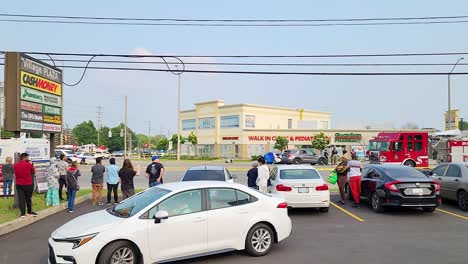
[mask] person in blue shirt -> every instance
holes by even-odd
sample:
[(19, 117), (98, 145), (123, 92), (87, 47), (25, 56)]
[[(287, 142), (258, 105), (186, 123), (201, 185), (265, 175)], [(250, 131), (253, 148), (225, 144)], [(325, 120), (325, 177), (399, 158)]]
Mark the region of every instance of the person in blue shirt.
[(106, 169), (107, 173), (107, 191), (108, 189), (107, 196), (107, 202), (108, 206), (111, 202), (112, 191), (114, 194), (114, 203), (117, 204), (118, 202), (118, 193), (119, 177), (118, 173), (119, 171), (119, 167), (115, 165), (115, 160), (116, 159), (112, 158), (109, 160), (110, 164)]

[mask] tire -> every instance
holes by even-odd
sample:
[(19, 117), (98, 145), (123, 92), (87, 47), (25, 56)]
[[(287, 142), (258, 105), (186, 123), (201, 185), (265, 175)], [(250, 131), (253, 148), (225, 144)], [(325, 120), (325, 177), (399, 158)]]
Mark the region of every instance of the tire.
[(325, 159), (321, 158), (318, 160), (318, 164), (321, 165), (325, 165), (326, 163)]
[(292, 163), (295, 164), (300, 164), (301, 162), (301, 160), (297, 158), (298, 159), (294, 159)]
[[(98, 263), (103, 264), (123, 263), (128, 264), (137, 264), (138, 262), (139, 253), (137, 249), (130, 243), (125, 241), (116, 241), (106, 246), (101, 253), (99, 259)], [(118, 258), (119, 254), (127, 257), (128, 261), (126, 262), (118, 262), (120, 261), (112, 262), (112, 258), (117, 258), (118, 261), (122, 258)]]
[(371, 206), (374, 212), (378, 213), (382, 213), (386, 210), (385, 209), (382, 204), (382, 200), (381, 199), (375, 191), (371, 196), (370, 198)]
[(416, 163), (415, 162), (411, 160), (406, 160), (408, 161), (405, 161), (403, 165), (415, 168), (416, 167)]
[(434, 212), (436, 208), (434, 207), (430, 207), (426, 208), (423, 208), (423, 211), (429, 213), (433, 213)]
[(321, 207), (320, 209), (319, 207), (319, 212), (324, 213), (330, 212), (329, 211), (329, 207)]
[(345, 192), (347, 193), (348, 197), (347, 197), (349, 201), (354, 201), (354, 199), (351, 191), (350, 188), (349, 184), (346, 184), (345, 187)]
[(268, 254), (272, 247), (274, 242), (274, 234), (270, 227), (264, 224), (257, 224), (251, 228), (247, 235), (245, 243), (245, 251), (250, 255), (255, 257), (259, 257)]
[(464, 211), (468, 211), (468, 193), (466, 191), (462, 190), (458, 192), (457, 196), (457, 200), (459, 208)]

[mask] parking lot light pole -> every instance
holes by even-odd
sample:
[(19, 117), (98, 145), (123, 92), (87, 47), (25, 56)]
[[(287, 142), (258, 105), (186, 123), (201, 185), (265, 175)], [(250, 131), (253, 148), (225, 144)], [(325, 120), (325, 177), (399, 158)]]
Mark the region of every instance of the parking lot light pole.
[(461, 58), (459, 58), (457, 62), (454, 65), (451, 71), (449, 72), (448, 77), (448, 109), (447, 116), (448, 126), (448, 130), (451, 130), (452, 128), (451, 115), (451, 87), (450, 83), (451, 75), (456, 67), (460, 61), (464, 59), (463, 57)]
[(179, 72), (178, 65), (175, 65), (176, 68), (178, 73), (178, 109), (177, 128), (177, 160), (180, 161), (181, 140), (180, 136), (181, 138), (180, 119), (180, 78), (181, 73)]

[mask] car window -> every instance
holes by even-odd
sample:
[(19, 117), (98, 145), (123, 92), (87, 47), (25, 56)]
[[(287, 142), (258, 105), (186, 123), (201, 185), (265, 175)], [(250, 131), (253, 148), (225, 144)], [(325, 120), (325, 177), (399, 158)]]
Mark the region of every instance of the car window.
[(247, 204), (253, 202), (253, 200), (252, 196), (244, 192), (237, 190), (236, 191), (238, 205), (242, 205)]
[(381, 177), (379, 173), (374, 169), (370, 169), (367, 175), (367, 178), (379, 178)]
[(450, 165), (445, 175), (445, 176), (450, 177), (460, 177), (461, 175), (461, 171), (459, 167), (455, 165)]
[(407, 177), (414, 178), (427, 178), (427, 176), (421, 172), (414, 168), (407, 166), (396, 166), (391, 168), (389, 167), (380, 169), (384, 172), (383, 173), (394, 179), (407, 178)]
[(151, 188), (137, 194), (121, 202), (113, 207), (108, 209), (108, 212), (116, 216), (126, 218), (130, 217), (136, 214), (149, 205), (162, 197), (171, 191), (158, 187), (154, 187), (156, 188)]
[(202, 210), (202, 199), (201, 190), (192, 190), (176, 194), (167, 199), (163, 201), (157, 206), (150, 210), (149, 215), (150, 220), (158, 211), (164, 210), (168, 212), (169, 217), (179, 216), (192, 213), (201, 212)]
[(213, 209), (217, 209), (230, 207), (238, 205), (237, 204), (237, 200), (236, 193), (234, 189), (225, 189), (218, 188), (214, 189), (210, 189), (208, 190), (210, 202), (210, 208)]
[(280, 170), (280, 179), (288, 180), (305, 179), (319, 179), (321, 178), (317, 171), (316, 171), (312, 169), (282, 169), (284, 170)]
[(437, 167), (433, 170), (432, 171), (433, 175), (436, 174), (434, 175), (440, 176), (444, 176), (445, 174), (446, 168), (447, 170), (448, 165), (439, 165), (441, 166)]
[(270, 178), (274, 180), (276, 179), (277, 169), (276, 167), (274, 168), (270, 171)]
[(224, 170), (188, 170), (184, 176), (182, 181), (202, 181), (206, 180), (211, 181), (225, 181), (225, 177)]

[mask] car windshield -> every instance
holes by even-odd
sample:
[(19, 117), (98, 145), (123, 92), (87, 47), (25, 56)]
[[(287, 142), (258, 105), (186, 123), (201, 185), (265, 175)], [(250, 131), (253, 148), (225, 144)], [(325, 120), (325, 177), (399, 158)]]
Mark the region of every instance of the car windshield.
[(388, 142), (370, 141), (369, 143), (368, 150), (371, 151), (385, 151), (389, 149), (389, 142)]
[(308, 179), (319, 179), (321, 178), (317, 171), (310, 169), (286, 169), (280, 171), (280, 179), (289, 180)]
[(183, 181), (206, 181), (204, 180), (211, 181), (226, 181), (225, 177), (224, 170), (188, 170), (183, 178)]
[(384, 168), (382, 169), (385, 174), (394, 179), (407, 178), (427, 178), (427, 176), (421, 172), (413, 168), (405, 166), (401, 166), (403, 167), (388, 168)]
[(161, 188), (155, 187), (146, 190), (135, 195), (108, 209), (109, 213), (118, 217), (127, 218), (131, 217), (139, 212), (146, 207), (167, 194), (171, 191)]
[(63, 153), (64, 151), (67, 155), (68, 154), (72, 155), (73, 153), (73, 151), (69, 150), (63, 150)]

